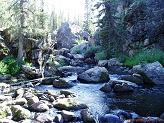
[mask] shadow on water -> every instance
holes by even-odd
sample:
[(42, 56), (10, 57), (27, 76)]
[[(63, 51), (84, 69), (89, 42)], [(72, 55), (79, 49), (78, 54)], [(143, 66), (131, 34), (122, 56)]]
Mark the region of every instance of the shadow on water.
[[(114, 92), (107, 93), (101, 92), (99, 89), (104, 85), (102, 84), (87, 84), (77, 83), (74, 87), (67, 89), (77, 94), (77, 97), (73, 98), (77, 101), (81, 103), (87, 104), (93, 114), (99, 113), (100, 114), (104, 114), (108, 113), (113, 110), (120, 109), (121, 109), (139, 114), (141, 116), (157, 116), (159, 117), (164, 111), (164, 105), (163, 107), (164, 101), (164, 85), (157, 86), (151, 87), (146, 86), (131, 93), (112, 93)], [(36, 88), (36, 89), (41, 90), (54, 90), (58, 92), (62, 89), (57, 89), (55, 88), (51, 85), (41, 85), (37, 87)], [(66, 78), (64, 79), (72, 80), (76, 80), (78, 75), (74, 75)]]
[(159, 117), (164, 111), (164, 85), (159, 85), (161, 86), (156, 86), (152, 87), (148, 86), (143, 87), (143, 88), (131, 93), (113, 93), (107, 94), (108, 99), (108, 103), (110, 103), (117, 107), (108, 107), (111, 109), (117, 109), (115, 108), (122, 109), (132, 111), (142, 116), (157, 116)]

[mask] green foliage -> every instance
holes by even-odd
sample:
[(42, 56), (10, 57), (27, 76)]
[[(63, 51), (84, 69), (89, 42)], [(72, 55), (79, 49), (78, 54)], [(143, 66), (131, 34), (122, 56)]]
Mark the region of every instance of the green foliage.
[(33, 67), (33, 63), (28, 62), (24, 60), (22, 61), (22, 65)]
[(115, 52), (119, 50), (121, 53), (123, 48), (121, 47), (124, 42), (126, 39), (126, 30), (123, 23), (124, 21), (125, 12), (124, 11), (118, 14), (117, 7), (120, 3), (120, 1), (116, 0), (103, 0), (96, 5), (95, 4), (96, 9), (98, 9), (102, 7), (100, 6), (104, 6), (102, 8), (99, 12), (98, 18), (102, 18), (98, 20), (98, 25), (101, 29), (99, 35), (101, 40), (101, 44), (105, 52), (108, 52), (107, 57), (108, 58), (110, 58), (112, 54), (113, 56)]
[(57, 61), (52, 61), (48, 64), (51, 66), (55, 66), (57, 68), (61, 67), (66, 65), (65, 61), (62, 59), (61, 59)]
[(12, 55), (6, 57), (1, 61), (0, 62), (0, 74), (6, 74), (15, 75), (19, 74), (20, 70), (20, 67), (17, 62)]
[(96, 53), (96, 58), (98, 58), (98, 60), (103, 60), (107, 59), (107, 54), (104, 52), (98, 52), (100, 53)]
[(131, 67), (138, 64), (153, 63), (151, 62), (159, 61), (164, 67), (164, 52), (160, 50), (153, 49), (149, 49), (147, 50), (146, 50), (134, 55), (135, 56), (129, 57), (128, 57), (124, 64), (126, 65), (124, 66), (128, 66)]
[(86, 52), (85, 52), (84, 56), (87, 57), (91, 57), (95, 56), (95, 54), (101, 51), (101, 46), (91, 46), (91, 48), (90, 46)]
[(73, 51), (77, 54), (82, 54), (82, 51), (80, 49), (76, 49)]

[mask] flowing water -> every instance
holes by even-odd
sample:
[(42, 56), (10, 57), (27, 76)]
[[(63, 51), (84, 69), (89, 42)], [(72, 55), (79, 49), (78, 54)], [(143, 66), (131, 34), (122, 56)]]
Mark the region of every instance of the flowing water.
[[(139, 89), (133, 92), (127, 93), (115, 93), (111, 92), (109, 93), (105, 93), (99, 90), (103, 85), (103, 83), (99, 84), (88, 84), (76, 83), (76, 85), (68, 90), (73, 92), (78, 95), (73, 99), (81, 103), (87, 104), (93, 114), (104, 114), (109, 113), (113, 110), (122, 109), (130, 112), (134, 112), (140, 115), (141, 116), (157, 116), (159, 117), (164, 111), (164, 85), (157, 86), (151, 87), (146, 86)], [(41, 90), (54, 90), (59, 92), (61, 90), (55, 88), (51, 85), (41, 85), (36, 87), (36, 89)], [(64, 79), (72, 80), (76, 80), (77, 76), (78, 75), (74, 75), (66, 78)], [(117, 79), (117, 75), (110, 75), (111, 80), (112, 79)]]

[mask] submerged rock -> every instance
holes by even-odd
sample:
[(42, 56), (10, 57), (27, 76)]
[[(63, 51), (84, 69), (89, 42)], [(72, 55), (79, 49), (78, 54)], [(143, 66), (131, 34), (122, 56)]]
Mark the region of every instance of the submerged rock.
[(85, 83), (97, 83), (104, 82), (108, 82), (110, 78), (109, 77), (108, 71), (107, 71), (105, 67), (96, 67), (98, 66), (95, 67), (90, 69), (86, 71), (81, 74), (78, 75), (77, 79), (82, 82)]

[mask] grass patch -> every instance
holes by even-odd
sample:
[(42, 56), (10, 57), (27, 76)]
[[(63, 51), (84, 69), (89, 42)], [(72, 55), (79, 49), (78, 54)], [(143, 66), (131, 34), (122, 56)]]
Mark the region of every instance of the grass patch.
[(152, 49), (147, 49), (149, 50), (142, 51), (137, 54), (133, 55), (135, 56), (127, 57), (127, 58), (125, 62), (124, 63), (125, 66), (127, 66), (131, 67), (138, 64), (153, 63), (151, 62), (159, 61), (164, 67), (164, 52), (160, 50)]
[(94, 57), (96, 53), (101, 52), (101, 46), (92, 46), (88, 48), (84, 55), (86, 57)]
[(97, 56), (95, 57), (99, 59), (97, 60), (106, 60), (107, 58), (107, 54), (104, 52), (100, 52), (95, 54)]
[(73, 51), (77, 54), (82, 54), (82, 51), (80, 49), (76, 49)]

